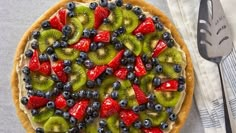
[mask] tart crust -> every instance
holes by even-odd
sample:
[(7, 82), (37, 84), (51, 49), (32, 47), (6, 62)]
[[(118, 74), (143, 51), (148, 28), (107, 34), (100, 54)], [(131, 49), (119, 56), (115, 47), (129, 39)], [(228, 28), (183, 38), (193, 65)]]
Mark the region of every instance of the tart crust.
[[(188, 116), (189, 112), (191, 108), (194, 88), (194, 77), (192, 61), (191, 62), (190, 54), (186, 46), (186, 45), (178, 32), (176, 28), (172, 23), (167, 17), (167, 16), (155, 7), (150, 4), (149, 4), (143, 0), (124, 0), (124, 3), (130, 3), (134, 5), (138, 6), (142, 8), (142, 10), (146, 11), (153, 15), (157, 15), (160, 19), (163, 24), (170, 30), (172, 35), (175, 40), (180, 46), (186, 55), (186, 65), (187, 63), (186, 70), (186, 94), (185, 99), (180, 110), (178, 114), (178, 118), (172, 128), (171, 133), (178, 133), (184, 124)], [(17, 65), (20, 60), (20, 55), (23, 53), (29, 37), (33, 31), (34, 30), (40, 27), (41, 22), (47, 19), (51, 16), (59, 9), (62, 7), (65, 7), (66, 3), (70, 1), (86, 2), (93, 1), (91, 0), (61, 0), (61, 1), (52, 7), (48, 10), (40, 17), (38, 19), (25, 33), (19, 43), (17, 47), (16, 53), (14, 59), (14, 64), (11, 77), (12, 96), (16, 108), (16, 112), (23, 126), (27, 132), (28, 133), (30, 133), (35, 132), (26, 114), (20, 108), (19, 103), (20, 105), (19, 97), (18, 78), (16, 70)]]

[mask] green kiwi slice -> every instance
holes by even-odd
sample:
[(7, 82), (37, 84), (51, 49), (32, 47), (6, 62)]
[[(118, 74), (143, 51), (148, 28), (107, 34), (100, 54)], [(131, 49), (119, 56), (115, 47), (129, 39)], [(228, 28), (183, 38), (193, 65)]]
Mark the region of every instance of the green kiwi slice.
[(129, 129), (129, 132), (132, 133), (142, 133), (140, 129), (134, 128), (132, 125)]
[(51, 90), (53, 88), (54, 82), (50, 77), (42, 76), (44, 75), (35, 74), (31, 74), (31, 83), (34, 90), (39, 90), (45, 92)]
[(181, 93), (177, 91), (175, 92), (169, 92), (159, 91), (155, 91), (155, 95), (158, 102), (165, 107), (172, 107), (176, 105), (180, 99), (181, 94), (179, 94)]
[(77, 64), (73, 64), (72, 67), (72, 74), (70, 78), (72, 83), (72, 88), (74, 92), (79, 90), (86, 82), (86, 80), (87, 78), (85, 69), (81, 66)]
[(79, 6), (74, 9), (76, 10), (74, 10), (77, 17), (80, 21), (84, 28), (89, 28), (87, 29), (92, 28), (93, 28), (94, 24), (94, 15), (93, 11), (89, 8), (85, 6)]
[(98, 28), (101, 30), (106, 30), (113, 31), (117, 29), (122, 26), (123, 19), (122, 10), (120, 7), (116, 7), (110, 14), (108, 17), (111, 22), (108, 24), (103, 24)]
[(154, 126), (158, 126), (163, 122), (167, 121), (168, 117), (168, 113), (166, 111), (156, 112), (147, 111), (143, 112), (140, 112), (140, 116), (139, 114), (141, 120), (144, 121), (146, 119), (150, 119), (152, 121), (152, 125)]
[(178, 49), (173, 47), (174, 48), (168, 48), (164, 51), (158, 56), (158, 60), (161, 62), (172, 63), (178, 64), (182, 64), (183, 62), (183, 58), (181, 53)]
[(112, 133), (119, 133), (119, 119), (118, 115), (114, 115), (110, 116), (107, 120), (107, 126)]
[(119, 82), (121, 83), (121, 88), (119, 90), (119, 98), (118, 98), (119, 100), (126, 99), (128, 100), (128, 105), (126, 106), (130, 107), (137, 106), (138, 104), (137, 99), (136, 101), (135, 93), (129, 80), (123, 80)]
[(142, 49), (142, 45), (140, 41), (133, 35), (129, 34), (124, 34), (119, 37), (118, 38), (130, 51), (134, 51), (132, 52), (137, 56), (141, 53)]
[(146, 35), (143, 42), (144, 42), (143, 45), (143, 53), (144, 53), (149, 57), (151, 57), (153, 51), (157, 44), (157, 43), (161, 36), (162, 35), (161, 32), (156, 32)]
[(86, 133), (97, 133), (97, 128), (98, 130), (97, 124), (93, 123), (89, 123), (91, 124), (86, 125), (86, 130), (85, 128)]
[(44, 125), (44, 131), (47, 132), (68, 132), (69, 128), (69, 124), (67, 122), (63, 117), (59, 116), (53, 116), (49, 118)]
[(122, 11), (123, 17), (123, 24), (126, 28), (126, 32), (129, 33), (133, 32), (134, 29), (138, 26), (139, 22), (139, 20), (136, 14), (132, 11), (123, 9)]
[(142, 78), (140, 82), (140, 86), (143, 91), (143, 93), (144, 91), (146, 95), (151, 92), (152, 92), (154, 88), (152, 84), (153, 78), (156, 76), (153, 74), (148, 74), (146, 75)]
[(32, 117), (32, 120), (37, 123), (39, 123), (43, 122), (47, 120), (52, 116), (53, 116), (54, 112), (55, 111), (51, 109), (47, 109), (46, 107), (41, 109), (40, 108), (39, 114), (36, 115)]
[(82, 36), (83, 30), (83, 26), (80, 21), (79, 18), (71, 18), (70, 21), (70, 25), (72, 28), (72, 35), (68, 41), (68, 45), (69, 43), (70, 45), (75, 43), (79, 41), (80, 37)]
[(161, 62), (160, 64), (162, 65), (163, 71), (163, 72), (165, 75), (166, 76), (169, 78), (174, 78), (175, 79), (179, 77), (180, 75), (180, 73), (175, 72), (173, 68), (173, 64), (167, 63), (165, 63)]
[(58, 58), (62, 60), (75, 60), (79, 55), (79, 51), (76, 50), (72, 48), (59, 48), (55, 49), (55, 52)]
[(107, 64), (116, 56), (117, 52), (114, 48), (114, 46), (106, 44), (106, 46), (99, 49), (93, 52), (89, 52), (88, 55), (89, 59), (93, 62), (94, 62), (95, 65), (103, 65)]
[(48, 46), (52, 45), (53, 43), (54, 42), (61, 39), (62, 35), (63, 34), (59, 31), (55, 29), (51, 29), (47, 30), (42, 30), (38, 39), (39, 47), (39, 49), (41, 53), (45, 52), (45, 50), (46, 50)]
[(111, 93), (113, 88), (112, 87), (113, 83), (117, 80), (113, 77), (108, 77), (110, 78), (106, 78), (102, 83), (100, 87), (99, 92), (100, 101), (103, 101), (106, 97), (106, 95)]

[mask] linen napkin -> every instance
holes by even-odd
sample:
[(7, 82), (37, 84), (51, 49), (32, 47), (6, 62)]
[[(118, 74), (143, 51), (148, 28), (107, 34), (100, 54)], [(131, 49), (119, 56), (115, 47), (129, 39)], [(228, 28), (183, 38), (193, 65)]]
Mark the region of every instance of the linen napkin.
[[(207, 133), (225, 133), (225, 131), (223, 105), (222, 95), (219, 74), (217, 66), (213, 63), (206, 60), (201, 57), (198, 51), (197, 44), (197, 23), (200, 1), (201, 0), (167, 0), (170, 11), (174, 22), (184, 39), (187, 45), (190, 52), (194, 67), (196, 82), (194, 95), (204, 130)], [(236, 50), (234, 49), (232, 53), (221, 63), (225, 85), (226, 92), (229, 108), (231, 120), (231, 125), (236, 125)], [(234, 40), (234, 44), (236, 44), (236, 18), (234, 17), (236, 1), (234, 0), (221, 0), (225, 13), (232, 31), (233, 36)], [(234, 132), (236, 132), (236, 127), (232, 126)]]

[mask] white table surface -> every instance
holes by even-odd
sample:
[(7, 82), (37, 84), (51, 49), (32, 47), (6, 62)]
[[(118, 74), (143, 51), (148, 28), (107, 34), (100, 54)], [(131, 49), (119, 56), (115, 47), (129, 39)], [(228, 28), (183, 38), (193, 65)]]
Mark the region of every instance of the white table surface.
[[(28, 0), (1, 0), (0, 3), (0, 47), (0, 74), (2, 75), (0, 78), (0, 133), (24, 133), (25, 131), (21, 125), (16, 115), (11, 95), (10, 79), (10, 75), (12, 67), (13, 61), (13, 57), (18, 43), (23, 34), (30, 25), (45, 11), (59, 0), (36, 0), (32, 1)], [(198, 112), (194, 103), (193, 104), (191, 111), (187, 121), (184, 127), (181, 132), (184, 133), (203, 133), (202, 127), (199, 116)], [(162, 9), (162, 11), (169, 15), (167, 7), (165, 0), (157, 0), (160, 2), (155, 2), (155, 0), (146, 0), (158, 7)]]

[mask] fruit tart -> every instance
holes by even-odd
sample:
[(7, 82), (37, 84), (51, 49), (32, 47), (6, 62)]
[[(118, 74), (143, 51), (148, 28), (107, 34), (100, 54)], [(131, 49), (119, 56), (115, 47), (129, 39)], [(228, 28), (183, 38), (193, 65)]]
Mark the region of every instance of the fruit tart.
[(12, 91), (17, 113), (21, 121), (27, 132), (31, 132), (41, 133), (45, 132), (94, 133), (157, 133), (178, 132), (185, 122), (191, 106), (194, 82), (193, 69), (189, 53), (184, 43), (176, 29), (167, 17), (160, 11), (151, 5), (141, 0), (116, 0), (112, 1), (102, 0), (97, 1), (67, 0), (62, 0), (41, 16), (27, 31), (22, 38), (17, 48), (12, 76)]

